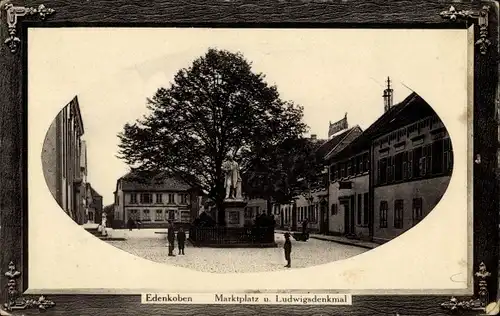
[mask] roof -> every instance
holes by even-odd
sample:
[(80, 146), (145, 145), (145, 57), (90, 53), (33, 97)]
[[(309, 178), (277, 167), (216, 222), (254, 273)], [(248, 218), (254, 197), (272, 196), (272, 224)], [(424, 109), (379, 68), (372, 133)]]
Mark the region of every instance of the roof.
[(175, 177), (166, 176), (162, 174), (150, 176), (146, 177), (146, 176), (139, 175), (133, 172), (129, 172), (129, 173), (122, 177), (118, 180), (121, 184), (122, 191), (187, 191), (194, 188), (183, 181)]
[(87, 183), (88, 187), (90, 188), (90, 192), (93, 198), (94, 197), (102, 197), (102, 195), (101, 195), (92, 187), (90, 183)]
[(76, 116), (76, 121), (78, 125), (77, 125), (79, 129), (79, 134), (80, 136), (84, 134), (84, 128), (83, 121), (79, 104), (78, 98), (76, 95), (65, 107), (69, 106), (70, 108), (71, 113)]
[(347, 129), (342, 132), (340, 132), (335, 135), (330, 139), (322, 144), (318, 149), (318, 151), (317, 151), (320, 156), (324, 157), (332, 151), (348, 134), (350, 132), (357, 127), (354, 127)]
[(354, 152), (359, 152), (368, 149), (374, 139), (402, 126), (410, 124), (416, 120), (423, 117), (435, 114), (435, 113), (431, 106), (416, 93), (413, 92), (401, 102), (393, 106), (372, 124), (358, 137), (335, 156), (337, 158), (346, 158)]

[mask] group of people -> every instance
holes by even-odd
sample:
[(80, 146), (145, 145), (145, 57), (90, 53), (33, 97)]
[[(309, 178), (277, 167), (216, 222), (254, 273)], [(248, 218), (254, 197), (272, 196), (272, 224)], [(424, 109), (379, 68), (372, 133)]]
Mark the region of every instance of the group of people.
[[(171, 223), (169, 223), (167, 234), (168, 248), (168, 256), (175, 256), (173, 252), (175, 247), (175, 242), (176, 238), (175, 229), (174, 225)], [(185, 247), (186, 235), (182, 227), (180, 227), (178, 233), (177, 231), (177, 236), (178, 254), (181, 255), (185, 255), (184, 251)]]

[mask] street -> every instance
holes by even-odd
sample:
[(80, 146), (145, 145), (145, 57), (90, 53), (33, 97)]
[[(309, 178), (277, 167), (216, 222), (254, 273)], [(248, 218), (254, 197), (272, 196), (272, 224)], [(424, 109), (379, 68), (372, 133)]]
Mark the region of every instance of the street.
[[(127, 241), (106, 241), (111, 245), (135, 255), (152, 261), (170, 264), (204, 272), (227, 273), (261, 272), (283, 270), (286, 263), (283, 251), (284, 238), (282, 234), (276, 234), (277, 248), (207, 248), (193, 247), (189, 242), (186, 244), (185, 255), (178, 255), (174, 257), (168, 257), (168, 249), (165, 235), (155, 234), (154, 230), (128, 231), (113, 231), (114, 235), (126, 235)], [(368, 251), (367, 249), (328, 241), (310, 239), (306, 242), (298, 242), (292, 239), (292, 268), (301, 268), (314, 266), (348, 258)], [(174, 253), (178, 253), (177, 248)]]

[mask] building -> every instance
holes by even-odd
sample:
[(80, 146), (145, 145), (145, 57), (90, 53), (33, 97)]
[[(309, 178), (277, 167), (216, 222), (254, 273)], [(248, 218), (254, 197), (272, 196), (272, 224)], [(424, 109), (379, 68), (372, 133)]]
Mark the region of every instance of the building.
[[(286, 205), (281, 205), (279, 209), (279, 222), (281, 227), (288, 227), (293, 230), (298, 229), (302, 224), (304, 220), (308, 219), (308, 230), (315, 232), (328, 233), (328, 227), (329, 218), (328, 207), (328, 171), (326, 168), (323, 174), (318, 175), (318, 183), (307, 190), (299, 194), (294, 198), (294, 202)], [(333, 156), (344, 148), (362, 133), (361, 127), (355, 126), (349, 129), (347, 115), (341, 120), (334, 123), (330, 123), (329, 130), (329, 140), (317, 140), (315, 135), (311, 135), (311, 140), (316, 142), (318, 146), (316, 153), (326, 161), (328, 157)]]
[[(120, 226), (115, 225), (114, 216), (114, 208), (115, 210), (114, 204), (110, 204), (103, 207), (102, 213), (103, 217), (105, 215), (107, 219), (106, 224), (107, 227), (115, 228), (116, 227), (122, 227)], [(102, 217), (101, 219), (101, 224), (102, 222)]]
[(370, 185), (369, 181), (370, 177), (369, 173), (370, 167), (370, 150), (369, 143), (359, 142), (365, 138), (358, 135), (358, 138), (351, 143), (338, 153), (328, 157), (329, 167), (329, 190), (328, 194), (330, 202), (328, 228), (329, 233), (336, 235), (343, 235), (362, 238), (369, 235), (368, 227), (369, 225), (369, 195)]
[(423, 219), (438, 203), (448, 187), (453, 167), (453, 152), (450, 138), (443, 123), (431, 107), (418, 95), (412, 93), (407, 99), (402, 102), (398, 111), (391, 116), (395, 119), (387, 120), (387, 130), (379, 132), (372, 141), (372, 149), (374, 165), (373, 179), (374, 193), (374, 210), (373, 237), (374, 241), (385, 242), (394, 238), (415, 225)]
[(132, 172), (118, 179), (116, 185), (114, 209), (114, 224), (117, 227), (125, 227), (129, 219), (142, 221), (142, 227), (159, 227), (166, 228), (169, 221), (179, 224), (188, 225), (197, 217), (200, 211), (199, 194), (197, 189), (176, 178), (159, 175), (147, 178), (140, 176)]
[(84, 133), (84, 128), (78, 100), (76, 96), (59, 113), (50, 126), (44, 141), (42, 153), (42, 162), (46, 183), (51, 193), (57, 202), (66, 213), (78, 224), (82, 224), (86, 221), (85, 214), (86, 187), (85, 183), (87, 173), (86, 148), (83, 144), (82, 137)]
[(330, 182), (329, 187), (330, 214), (329, 233), (349, 236), (354, 238), (371, 240), (382, 243), (394, 238), (415, 225), (426, 216), (439, 201), (447, 188), (452, 170), (453, 156), (451, 144), (447, 130), (431, 106), (415, 93), (411, 93), (407, 98), (397, 105), (392, 105), (392, 90), (388, 79), (388, 86), (384, 93), (384, 114), (346, 147), (335, 154), (328, 157)]
[(87, 183), (87, 223), (96, 223), (100, 224), (102, 220), (103, 204), (103, 197), (92, 187), (90, 183)]

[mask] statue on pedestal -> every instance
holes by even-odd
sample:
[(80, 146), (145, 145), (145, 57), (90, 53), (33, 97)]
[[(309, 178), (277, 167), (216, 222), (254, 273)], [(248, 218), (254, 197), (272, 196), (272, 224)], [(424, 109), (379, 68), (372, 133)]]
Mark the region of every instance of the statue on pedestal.
[(242, 200), (241, 184), (242, 182), (238, 163), (231, 158), (231, 159), (223, 163), (222, 167), (225, 172), (225, 184), (226, 194), (225, 199), (227, 200), (231, 199), (232, 200)]

